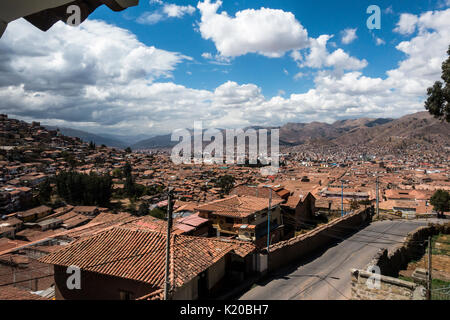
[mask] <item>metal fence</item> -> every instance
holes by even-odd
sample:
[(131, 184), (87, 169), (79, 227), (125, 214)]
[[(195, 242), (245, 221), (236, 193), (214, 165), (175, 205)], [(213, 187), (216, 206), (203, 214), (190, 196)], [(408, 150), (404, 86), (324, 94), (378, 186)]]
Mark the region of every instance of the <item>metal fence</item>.
[(431, 292), (431, 296), (432, 300), (450, 300), (450, 287), (446, 287), (444, 288), (432, 289)]

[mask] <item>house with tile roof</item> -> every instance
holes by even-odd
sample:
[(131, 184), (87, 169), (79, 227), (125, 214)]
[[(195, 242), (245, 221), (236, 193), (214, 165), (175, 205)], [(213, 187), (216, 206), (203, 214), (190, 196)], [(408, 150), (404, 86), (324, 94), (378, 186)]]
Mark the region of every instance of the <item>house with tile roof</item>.
[[(217, 236), (222, 236), (235, 237), (241, 240), (257, 242), (267, 237), (268, 229), (268, 217), (269, 199), (260, 198), (246, 195), (242, 196), (235, 195), (227, 198), (214, 201), (200, 206), (195, 209), (199, 211), (199, 217), (206, 218), (210, 220), (216, 232)], [(277, 238), (281, 237), (283, 231), (280, 205), (284, 200), (280, 198), (274, 198), (272, 202), (270, 217), (270, 222), (271, 240), (274, 235)]]
[(293, 231), (298, 231), (301, 226), (306, 223), (307, 224), (314, 220), (314, 217), (316, 209), (315, 203), (317, 199), (309, 192), (305, 192), (297, 191), (289, 197), (285, 204), (281, 205), (284, 223), (286, 227), (295, 230)]
[[(55, 294), (56, 299), (110, 299), (114, 300), (125, 299), (137, 299), (148, 296), (157, 297), (159, 291), (164, 288), (165, 277), (166, 237), (164, 233), (124, 227), (116, 227), (75, 242), (38, 260), (54, 266)], [(170, 295), (172, 299), (194, 300), (213, 296), (228, 279), (229, 272), (240, 262), (245, 271), (251, 272), (254, 258), (255, 247), (250, 243), (239, 241), (178, 235), (171, 235), (170, 266)], [(67, 272), (69, 266), (77, 266), (80, 270), (80, 289), (69, 289), (66, 282), (70, 276)]]

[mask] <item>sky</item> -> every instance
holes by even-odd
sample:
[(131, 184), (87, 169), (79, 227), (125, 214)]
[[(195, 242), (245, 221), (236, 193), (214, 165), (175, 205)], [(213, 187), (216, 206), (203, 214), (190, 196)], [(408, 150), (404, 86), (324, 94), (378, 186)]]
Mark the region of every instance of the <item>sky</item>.
[[(312, 1), (286, 0), (202, 1), (174, 0), (140, 0), (139, 6), (116, 13), (102, 5), (80, 26), (75, 27), (59, 22), (47, 32), (42, 32), (23, 19), (10, 23), (0, 42), (0, 112), (16, 118), (99, 133), (123, 135), (149, 135), (167, 134), (177, 129), (192, 128), (195, 121), (203, 121), (203, 127), (218, 128), (241, 128), (253, 125), (277, 126), (292, 122), (332, 122), (337, 120), (364, 117), (377, 118), (393, 118), (424, 110), (427, 88), (440, 79), (442, 62), (447, 58), (446, 52), (450, 44), (450, 0), (322, 0)], [(372, 14), (366, 11), (371, 4), (380, 7), (380, 29), (369, 29), (366, 22)]]

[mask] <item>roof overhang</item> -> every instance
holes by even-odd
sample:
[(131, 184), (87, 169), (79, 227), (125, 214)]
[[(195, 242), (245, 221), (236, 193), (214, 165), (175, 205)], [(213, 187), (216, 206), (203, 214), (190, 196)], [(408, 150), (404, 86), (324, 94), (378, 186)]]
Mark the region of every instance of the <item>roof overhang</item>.
[(85, 20), (93, 12), (100, 6), (104, 4), (114, 11), (122, 11), (129, 7), (139, 5), (139, 0), (51, 0), (41, 0), (37, 1), (23, 0), (5, 0), (0, 3), (0, 37), (3, 35), (8, 23), (20, 18), (24, 18), (42, 31), (46, 31), (59, 21), (66, 22), (73, 13), (67, 10), (69, 6), (76, 5), (80, 8), (81, 18), (81, 22)]

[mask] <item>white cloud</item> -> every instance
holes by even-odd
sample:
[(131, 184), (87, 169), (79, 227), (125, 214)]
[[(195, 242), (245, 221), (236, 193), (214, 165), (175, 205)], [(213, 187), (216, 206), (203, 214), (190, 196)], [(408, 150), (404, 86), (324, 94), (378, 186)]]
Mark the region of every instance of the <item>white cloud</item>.
[(384, 10), (385, 15), (386, 14), (394, 14), (394, 11), (392, 5), (388, 7)]
[(195, 7), (190, 5), (186, 6), (181, 6), (174, 4), (170, 4), (164, 3), (159, 0), (153, 0), (149, 2), (152, 4), (157, 4), (163, 7), (153, 12), (143, 12), (140, 16), (136, 21), (141, 24), (146, 24), (150, 25), (158, 23), (158, 22), (172, 18), (181, 18), (186, 15), (192, 15), (196, 11)]
[(385, 45), (386, 43), (383, 39), (376, 37), (375, 36), (376, 45)]
[[(352, 57), (340, 49), (329, 52), (326, 44), (332, 36), (324, 35), (310, 41), (310, 49), (304, 56), (302, 52), (292, 53), (299, 64), (306, 64), (318, 69), (314, 78), (314, 86), (310, 90), (286, 96), (265, 97), (260, 87), (254, 84), (228, 81), (212, 90), (200, 90), (173, 83), (172, 73), (179, 64), (189, 58), (178, 53), (166, 51), (141, 44), (134, 35), (125, 30), (97, 21), (87, 21), (78, 28), (72, 28), (59, 23), (47, 33), (41, 32), (24, 21), (16, 21), (10, 25), (0, 43), (0, 112), (26, 119), (35, 119), (50, 123), (98, 132), (133, 134), (146, 133), (166, 133), (176, 128), (192, 127), (192, 123), (197, 120), (203, 120), (205, 125), (223, 128), (253, 125), (278, 125), (288, 122), (331, 121), (341, 118), (362, 116), (377, 117), (393, 117), (422, 110), (427, 87), (440, 78), (442, 61), (445, 60), (450, 37), (450, 9), (443, 11), (428, 12), (417, 16), (416, 27), (419, 31), (415, 36), (398, 44), (396, 48), (406, 56), (395, 68), (388, 71), (384, 77), (371, 77), (364, 75), (361, 69), (367, 62)], [(296, 77), (306, 76), (303, 70)]]
[(199, 24), (199, 29), (201, 34), (204, 39), (212, 40), (220, 54), (227, 57), (235, 57), (251, 53), (257, 53), (269, 57), (281, 57), (288, 51), (305, 48), (308, 44), (308, 37), (307, 32), (292, 13), (274, 9), (262, 8), (258, 10), (250, 9), (237, 12), (235, 17), (230, 17), (226, 12), (218, 13), (217, 12), (223, 2), (219, 1), (213, 3), (209, 0), (202, 1), (197, 6), (201, 14), (201, 20)]
[(163, 12), (169, 17), (174, 17), (179, 18), (187, 14), (190, 15), (194, 13), (196, 9), (192, 6), (191, 5), (185, 6), (179, 6), (175, 4), (165, 4), (163, 8)]
[(327, 49), (327, 42), (334, 36), (330, 35), (322, 35), (316, 39), (310, 39), (310, 49), (309, 53), (304, 60), (305, 61), (299, 65), (302, 67), (307, 67), (319, 69), (325, 67), (333, 67), (338, 70), (357, 70), (365, 68), (368, 64), (366, 60), (360, 60), (356, 58), (350, 56), (340, 48), (331, 53)]
[(418, 21), (418, 17), (415, 15), (407, 13), (403, 13), (405, 14), (401, 14), (400, 19), (394, 31), (404, 35), (409, 35), (415, 32), (416, 28), (416, 25)]
[(206, 52), (201, 55), (204, 59), (209, 60), (210, 63), (218, 65), (228, 65), (232, 64), (230, 62), (231, 59), (228, 57), (222, 56), (218, 54), (214, 55), (208, 52)]
[(353, 29), (349, 28), (342, 31), (342, 43), (347, 44), (349, 44), (358, 38), (356, 34), (357, 28)]
[(297, 80), (305, 76), (306, 75), (302, 72), (298, 72), (294, 77), (294, 80)]
[(150, 25), (155, 24), (163, 20), (164, 20), (164, 16), (161, 14), (157, 12), (143, 12), (145, 13), (141, 14), (136, 21), (141, 24), (145, 24)]
[(211, 53), (207, 52), (206, 52), (202, 54), (202, 57), (206, 59), (213, 59), (213, 57)]

